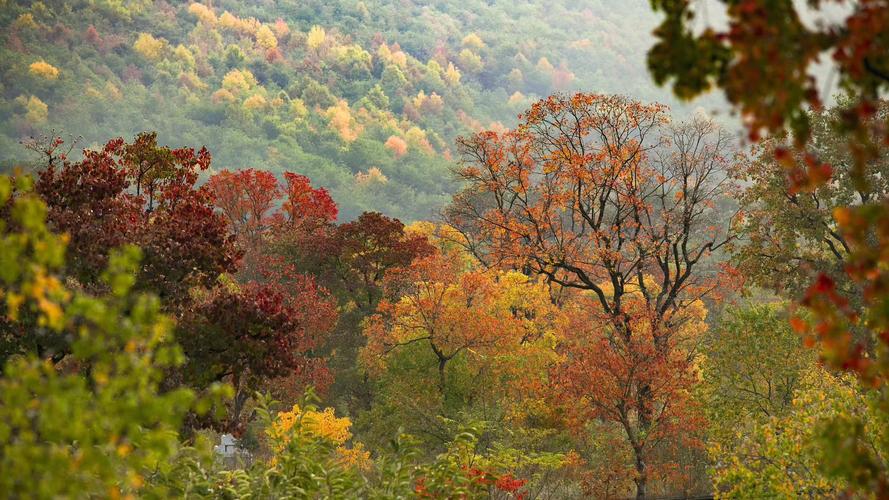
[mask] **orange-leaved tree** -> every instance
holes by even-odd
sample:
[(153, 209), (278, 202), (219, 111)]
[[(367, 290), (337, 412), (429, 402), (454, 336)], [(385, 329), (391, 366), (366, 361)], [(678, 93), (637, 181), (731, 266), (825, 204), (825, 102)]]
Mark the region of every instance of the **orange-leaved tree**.
[[(713, 122), (699, 118), (687, 124), (670, 125), (665, 105), (645, 104), (618, 96), (579, 93), (571, 96), (555, 95), (536, 103), (523, 115), (517, 128), (503, 134), (487, 132), (459, 140), (463, 162), (457, 173), (467, 185), (448, 210), (448, 221), (463, 232), (469, 249), (485, 263), (539, 273), (562, 287), (587, 291), (597, 300), (599, 313), (590, 312), (590, 322), (605, 320), (611, 338), (603, 347), (618, 345), (611, 355), (621, 349), (650, 365), (608, 396), (628, 407), (627, 440), (633, 442), (633, 433), (647, 434), (657, 419), (657, 405), (672, 393), (659, 392), (663, 372), (653, 367), (673, 362), (676, 333), (687, 319), (686, 310), (716, 290), (718, 272), (710, 256), (730, 240), (725, 219), (714, 206), (730, 187), (724, 174), (732, 159), (731, 141)], [(644, 447), (636, 451), (635, 480), (638, 497), (644, 497), (649, 474)], [(685, 383), (685, 377), (670, 373), (673, 383)], [(644, 332), (638, 329), (639, 318), (645, 318)]]
[(277, 180), (271, 172), (249, 168), (233, 172), (225, 169), (211, 177), (208, 182), (208, 186), (214, 196), (214, 202), (228, 220), (232, 230), (245, 247), (251, 248), (260, 242), (264, 233), (270, 228), (276, 218), (273, 216), (275, 205), (282, 193)]
[(552, 326), (559, 314), (557, 309), (550, 301), (546, 287), (539, 286), (520, 273), (501, 273), (480, 269), (462, 270), (460, 259), (435, 254), (415, 260), (411, 266), (395, 270), (387, 279), (386, 294), (389, 298), (380, 302), (377, 313), (368, 319), (365, 326), (368, 343), (365, 357), (371, 365), (385, 364), (388, 356), (396, 350), (416, 344), (424, 345), (433, 356), (438, 390), (443, 394), (447, 387), (447, 369), (449, 362), (462, 355), (475, 358), (481, 363), (489, 364), (503, 349), (516, 349), (552, 334)]
[(280, 183), (271, 172), (253, 169), (234, 171), (223, 170), (211, 177), (207, 184), (216, 206), (228, 222), (245, 253), (241, 268), (242, 274), (249, 278), (259, 278), (263, 274), (268, 274), (268, 268), (279, 268), (281, 264), (270, 251), (270, 242), (284, 239), (302, 241), (317, 237), (319, 231), (328, 230), (337, 217), (338, 208), (325, 188), (313, 188), (308, 177), (290, 172), (284, 172), (284, 182)]
[(377, 407), (401, 412), (404, 418), (400, 420), (423, 434), (437, 438), (442, 445), (450, 439), (449, 431), (437, 417), (457, 418), (460, 413), (484, 407), (486, 415), (513, 415), (525, 397), (524, 388), (546, 377), (546, 367), (556, 359), (554, 347), (562, 318), (560, 310), (551, 302), (547, 286), (518, 272), (467, 268), (465, 258), (458, 249), (416, 259), (409, 267), (396, 269), (387, 276), (384, 299), (378, 305), (377, 312), (366, 320), (364, 329), (368, 344), (362, 351), (362, 360), (378, 388)]
[[(569, 323), (559, 350), (564, 360), (550, 370), (550, 396), (563, 411), (566, 425), (583, 441), (587, 432), (598, 432), (597, 438), (606, 442), (609, 450), (586, 458), (592, 467), (583, 483), (588, 495), (613, 496), (623, 494), (629, 486), (630, 478), (634, 478), (638, 489), (645, 486), (645, 493), (656, 496), (667, 495), (693, 486), (696, 451), (702, 451), (701, 435), (704, 425), (702, 410), (691, 395), (697, 376), (695, 347), (699, 344), (706, 329), (706, 310), (700, 302), (685, 307), (671, 318), (673, 325), (669, 330), (654, 328), (658, 320), (637, 287), (629, 286), (622, 303), (630, 322), (619, 329), (593, 296), (584, 294), (570, 301), (564, 308)], [(624, 434), (623, 440), (608, 438)], [(656, 284), (650, 281), (648, 287), (657, 288)], [(610, 292), (608, 284), (602, 287)]]

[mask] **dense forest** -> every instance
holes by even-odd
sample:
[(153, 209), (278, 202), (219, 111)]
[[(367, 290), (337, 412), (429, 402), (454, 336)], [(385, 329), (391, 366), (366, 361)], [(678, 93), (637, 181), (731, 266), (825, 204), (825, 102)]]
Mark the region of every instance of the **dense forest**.
[(81, 138), (82, 146), (99, 146), (106, 138), (154, 130), (163, 143), (213, 145), (214, 169), (265, 168), (276, 174), (295, 170), (330, 190), (340, 203), (343, 218), (352, 219), (365, 210), (381, 211), (409, 221), (434, 216), (457, 188), (448, 174), (457, 135), (514, 125), (516, 115), (536, 99), (557, 91), (591, 88), (601, 92), (626, 92), (644, 100), (670, 96), (651, 85), (642, 61), (651, 36), (634, 25), (654, 26), (655, 18), (640, 0), (615, 8), (597, 1), (582, 5), (571, 2), (330, 2), (315, 1), (215, 2), (206, 5), (187, 2), (7, 2), (0, 16), (7, 38), (1, 48), (0, 161), (23, 160), (20, 139), (51, 130)]
[[(889, 6), (866, 0), (814, 23), (821, 6), (766, 0), (713, 3), (719, 22), (686, 2), (321, 1), (195, 2), (120, 0), (0, 2), (0, 498), (871, 498), (889, 498), (889, 108)], [(823, 56), (840, 93), (825, 96)]]

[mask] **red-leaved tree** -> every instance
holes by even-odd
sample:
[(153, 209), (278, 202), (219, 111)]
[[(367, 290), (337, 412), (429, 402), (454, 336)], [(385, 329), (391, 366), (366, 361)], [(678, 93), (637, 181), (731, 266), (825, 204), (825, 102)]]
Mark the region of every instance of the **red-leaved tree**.
[(283, 263), (273, 249), (281, 244), (304, 246), (325, 238), (337, 217), (338, 209), (326, 189), (312, 187), (309, 178), (286, 171), (282, 184), (271, 172), (253, 169), (246, 169), (234, 172), (224, 170), (210, 178), (207, 184), (216, 205), (229, 224), (233, 233), (244, 250), (245, 255), (240, 270), (243, 279), (269, 279)]
[(205, 188), (197, 186), (198, 174), (210, 166), (210, 153), (204, 148), (197, 152), (190, 148), (173, 149), (158, 145), (155, 133), (141, 133), (130, 144), (119, 138), (111, 140), (100, 151), (85, 150), (81, 161), (73, 162), (60, 152), (61, 138), (32, 146), (44, 154), (47, 163), (39, 173), (36, 189), (49, 208), (48, 220), (53, 229), (70, 236), (68, 254), (73, 275), (86, 287), (98, 287), (98, 278), (106, 266), (109, 251), (127, 242), (142, 247), (144, 256), (137, 286), (156, 292), (169, 308), (188, 300), (188, 289), (194, 286), (210, 286), (220, 274), (234, 270), (240, 255), (233, 239), (229, 236), (226, 221), (214, 211), (210, 194)]
[(327, 300), (311, 278), (303, 276), (293, 276), (285, 284), (252, 282), (241, 286), (219, 286), (197, 302), (183, 321), (180, 341), (189, 360), (187, 367), (188, 379), (200, 387), (212, 382), (229, 380), (236, 390), (233, 408), (229, 415), (229, 429), (236, 430), (240, 423), (240, 415), (244, 404), (253, 391), (270, 379), (287, 377), (296, 380), (303, 388), (308, 385), (323, 386), (329, 383), (325, 360), (317, 352), (336, 323), (336, 310), (334, 301)]
[(321, 257), (320, 274), (331, 289), (349, 297), (366, 314), (372, 312), (381, 297), (383, 280), (389, 271), (410, 266), (415, 259), (433, 254), (434, 249), (425, 236), (407, 234), (403, 223), (376, 212), (365, 212), (354, 221), (342, 224), (330, 233), (328, 241), (322, 243), (329, 253)]

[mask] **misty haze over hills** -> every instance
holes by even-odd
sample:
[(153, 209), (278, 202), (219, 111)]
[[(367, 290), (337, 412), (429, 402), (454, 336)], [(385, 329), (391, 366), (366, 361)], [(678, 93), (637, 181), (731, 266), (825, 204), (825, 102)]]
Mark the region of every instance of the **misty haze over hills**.
[[(516, 116), (535, 100), (555, 92), (582, 91), (625, 94), (644, 101), (660, 101), (674, 107), (674, 116), (682, 117), (697, 109), (721, 110), (721, 100), (714, 97), (683, 105), (652, 83), (645, 66), (645, 53), (652, 43), (650, 33), (658, 19), (644, 0), (619, 2), (405, 1), (307, 1), (243, 2), (69, 2), (10, 2), (0, 13), (0, 25), (7, 34), (0, 52), (0, 74), (4, 75), (0, 108), (0, 159), (9, 164), (31, 158), (18, 141), (49, 131), (81, 137), (80, 147), (95, 147), (108, 137), (156, 129), (161, 143), (210, 147), (216, 169), (266, 168), (275, 172), (296, 171), (329, 188), (342, 205), (341, 216), (348, 219), (365, 210), (379, 210), (410, 220), (434, 215), (455, 189), (449, 170), (455, 159), (454, 139), (461, 134), (513, 126)], [(36, 62), (48, 63), (57, 73), (41, 73), (31, 68)]]

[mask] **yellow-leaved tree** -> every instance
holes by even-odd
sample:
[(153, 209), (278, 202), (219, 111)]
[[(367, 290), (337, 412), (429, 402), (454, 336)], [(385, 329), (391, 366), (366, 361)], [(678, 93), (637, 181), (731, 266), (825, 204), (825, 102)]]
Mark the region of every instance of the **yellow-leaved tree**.
[(295, 437), (328, 441), (335, 446), (335, 460), (345, 466), (352, 466), (366, 470), (370, 468), (372, 464), (369, 452), (365, 450), (362, 443), (348, 444), (352, 437), (351, 429), (352, 423), (348, 417), (336, 417), (333, 408), (325, 408), (322, 412), (310, 405), (302, 409), (297, 403), (288, 411), (278, 413), (277, 418), (272, 424), (268, 431), (274, 449), (278, 454), (293, 441)]
[(41, 59), (33, 63), (29, 66), (29, 73), (46, 80), (56, 80), (59, 76), (59, 70), (54, 66)]
[(140, 33), (133, 46), (134, 50), (142, 56), (150, 61), (155, 62), (160, 60), (163, 56), (168, 46), (168, 42), (164, 39), (158, 39), (148, 33)]
[(223, 77), (222, 84), (223, 89), (227, 90), (233, 94), (237, 94), (248, 91), (255, 86), (257, 82), (253, 74), (248, 70), (242, 70), (234, 69), (230, 71)]
[(188, 12), (195, 17), (201, 22), (205, 23), (211, 26), (215, 25), (217, 21), (217, 17), (211, 8), (200, 3), (193, 3), (188, 7)]
[(484, 43), (480, 37), (475, 33), (471, 33), (462, 38), (462, 45), (466, 48), (473, 50), (479, 50), (484, 47)]
[(256, 39), (258, 44), (262, 47), (268, 50), (277, 48), (278, 41), (272, 29), (267, 26), (269, 25), (263, 25), (259, 27), (256, 33)]
[(24, 106), (25, 110), (25, 118), (31, 125), (38, 125), (47, 121), (48, 117), (48, 107), (42, 100), (33, 95), (26, 98), (25, 96), (20, 96), (16, 99), (16, 103)]
[(326, 34), (325, 29), (319, 26), (313, 25), (307, 35), (306, 43), (309, 48), (313, 50), (319, 49), (324, 43), (326, 39)]
[(740, 430), (736, 443), (730, 448), (714, 445), (710, 451), (718, 465), (714, 469), (713, 480), (719, 496), (727, 498), (840, 498), (850, 485), (839, 474), (833, 475), (832, 467), (841, 471), (842, 457), (820, 445), (824, 440), (839, 441), (856, 439), (878, 455), (885, 456), (889, 426), (884, 413), (875, 410), (879, 402), (873, 393), (863, 392), (858, 382), (850, 374), (832, 374), (814, 363), (802, 375), (797, 388), (792, 392), (787, 411), (766, 418), (764, 423), (752, 428)]
[(265, 97), (259, 94), (254, 94), (246, 99), (243, 104), (246, 109), (253, 111), (262, 110), (268, 107), (268, 102)]
[(452, 62), (449, 62), (444, 74), (444, 78), (446, 82), (452, 86), (456, 86), (460, 83), (461, 75), (460, 71), (456, 68)]
[(330, 127), (337, 132), (344, 141), (351, 142), (358, 138), (363, 128), (357, 123), (352, 114), (348, 104), (345, 100), (339, 100), (336, 105), (327, 109), (325, 113), (330, 122)]

